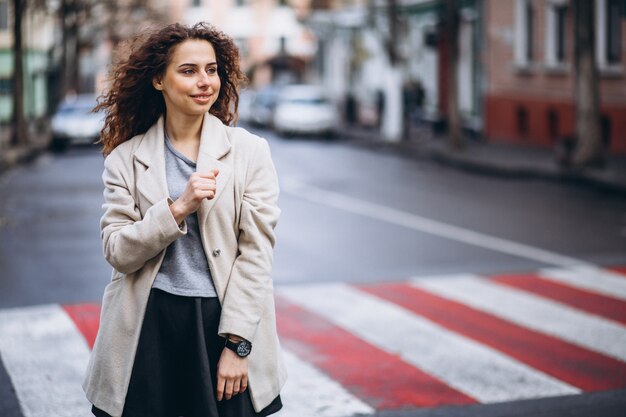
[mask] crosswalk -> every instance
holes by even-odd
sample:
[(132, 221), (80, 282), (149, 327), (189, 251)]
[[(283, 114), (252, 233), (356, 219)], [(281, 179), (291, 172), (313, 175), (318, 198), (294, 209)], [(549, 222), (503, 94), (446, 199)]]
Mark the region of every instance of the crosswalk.
[[(428, 277), (414, 277), (402, 282), (367, 284), (327, 283), (323, 284), (282, 286), (275, 289), (279, 333), (290, 377), (282, 395), (284, 406), (278, 417), (343, 417), (372, 414), (384, 410), (493, 403), (569, 395), (626, 388), (626, 268), (607, 269), (577, 266), (571, 268), (538, 270), (532, 273), (483, 276), (468, 274)], [(0, 310), (0, 356), (14, 386), (24, 417), (79, 417), (91, 415), (80, 388), (83, 371), (98, 328), (99, 306), (94, 304), (53, 305)]]

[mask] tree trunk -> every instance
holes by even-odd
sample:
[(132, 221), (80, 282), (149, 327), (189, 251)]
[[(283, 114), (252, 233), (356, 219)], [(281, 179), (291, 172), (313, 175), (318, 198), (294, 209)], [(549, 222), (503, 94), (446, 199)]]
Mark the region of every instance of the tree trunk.
[(403, 115), (404, 109), (402, 95), (402, 70), (397, 66), (390, 66), (384, 74), (384, 91), (385, 97), (382, 118), (381, 133), (387, 141), (397, 142), (402, 140), (403, 136)]
[(62, 45), (61, 54), (61, 67), (60, 71), (61, 75), (61, 86), (60, 90), (61, 94), (61, 98), (64, 98), (67, 92), (67, 89), (69, 78), (67, 71), (68, 65), (68, 54), (69, 40), (68, 25), (69, 7), (68, 2), (71, 0), (62, 0), (59, 10), (59, 18), (61, 26), (61, 47)]
[(63, 97), (78, 92), (78, 76), (78, 19), (77, 0), (62, 0), (60, 11), (60, 17), (62, 29), (62, 55), (61, 60), (62, 66), (61, 71), (63, 80), (61, 91)]
[(14, 20), (13, 24), (14, 48), (13, 85), (13, 101), (12, 130), (11, 145), (28, 144), (28, 128), (27, 130), (24, 108), (24, 89), (23, 56), (22, 20), (25, 7), (24, 0), (13, 0)]
[(578, 168), (594, 165), (602, 165), (604, 161), (604, 153), (600, 123), (600, 110), (597, 71), (595, 61), (595, 24), (594, 2), (586, 0), (574, 0), (575, 40), (575, 67), (576, 73), (575, 80), (576, 86), (575, 90), (576, 98), (576, 131), (577, 145), (572, 161), (573, 167)]
[(464, 144), (462, 140), (461, 131), (461, 124), (458, 97), (458, 83), (457, 74), (459, 51), (459, 8), (457, 0), (446, 0), (445, 5), (445, 23), (447, 39), (448, 64), (447, 73), (447, 89), (448, 93), (447, 100), (447, 119), (449, 143), (453, 149), (462, 149)]
[(388, 141), (397, 142), (401, 140), (404, 136), (403, 128), (404, 128), (403, 118), (405, 110), (403, 104), (402, 95), (403, 79), (402, 81), (401, 60), (397, 48), (399, 40), (399, 18), (398, 13), (397, 0), (387, 0), (387, 14), (389, 25), (389, 36), (386, 47), (389, 65), (384, 80), (384, 100), (385, 104), (382, 116), (381, 132), (383, 137)]
[(69, 67), (68, 72), (69, 77), (68, 90), (74, 93), (78, 93), (80, 88), (79, 84), (80, 80), (80, 60), (79, 51), (80, 47), (79, 36), (79, 7), (78, 0), (72, 0), (71, 7), (73, 16), (69, 30), (69, 34), (72, 41), (72, 49), (69, 57), (70, 59), (68, 63)]

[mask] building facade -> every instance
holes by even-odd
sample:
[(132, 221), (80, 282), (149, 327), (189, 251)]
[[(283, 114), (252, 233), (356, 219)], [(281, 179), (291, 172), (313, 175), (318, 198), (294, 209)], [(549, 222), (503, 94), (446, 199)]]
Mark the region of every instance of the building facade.
[(210, 22), (234, 38), (240, 48), (242, 59), (242, 66), (253, 86), (259, 87), (271, 83), (299, 82), (307, 78), (308, 65), (316, 52), (317, 42), (310, 29), (302, 24), (302, 20), (308, 15), (312, 0), (186, 0), (171, 3), (172, 11), (170, 15), (174, 21), (180, 21), (190, 25), (202, 21)]
[[(485, 96), (485, 135), (488, 139), (513, 143), (552, 146), (561, 139), (575, 136), (575, 118), (574, 24), (572, 6), (569, 0), (486, 0), (484, 9), (486, 26), (485, 30), (487, 85)], [(596, 58), (598, 70), (603, 139), (610, 152), (626, 154), (626, 3), (622, 0), (595, 0)]]
[[(24, 17), (23, 24), (24, 60), (24, 86), (25, 114), (28, 119), (36, 119), (46, 115), (49, 105), (50, 52), (53, 47), (55, 38), (55, 18), (44, 10), (29, 9)], [(12, 83), (13, 65), (13, 16), (12, 3), (7, 0), (0, 0), (0, 124), (6, 124), (11, 120), (13, 103), (13, 87)]]
[[(321, 81), (338, 102), (345, 101), (346, 96), (354, 97), (358, 103), (359, 121), (365, 124), (375, 124), (380, 116), (381, 97), (389, 91), (384, 77), (391, 67), (387, 52), (390, 22), (386, 1), (347, 0), (334, 0), (326, 9), (314, 10), (309, 22), (319, 39), (318, 68)], [(420, 95), (421, 118), (435, 123), (446, 119), (447, 65), (445, 52), (448, 41), (442, 15), (442, 2), (438, 0), (407, 0), (398, 2), (397, 17), (398, 37), (395, 43), (400, 62), (395, 65), (400, 71), (402, 88), (419, 85)], [(478, 0), (465, 0), (460, 3), (459, 63), (456, 76), (458, 84), (459, 104), (465, 126), (475, 130), (482, 129), (482, 100), (483, 82), (481, 38), (482, 34), (481, 10), (482, 2)]]

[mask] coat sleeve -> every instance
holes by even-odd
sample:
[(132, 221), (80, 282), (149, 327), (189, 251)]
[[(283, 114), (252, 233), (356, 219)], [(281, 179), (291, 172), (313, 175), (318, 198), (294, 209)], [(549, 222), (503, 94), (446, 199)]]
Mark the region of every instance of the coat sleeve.
[(101, 235), (105, 259), (119, 272), (127, 274), (137, 271), (150, 259), (157, 255), (176, 239), (187, 232), (186, 223), (179, 227), (169, 209), (170, 199), (166, 198), (158, 202), (148, 209), (143, 218), (130, 191), (128, 184), (129, 180), (122, 173), (123, 160), (114, 152), (105, 159), (103, 176), (104, 188), (104, 202), (103, 206), (104, 213), (100, 221)]
[(233, 334), (240, 336), (252, 342), (261, 316), (269, 303), (268, 297), (273, 297), (273, 286), (271, 276), (275, 238), (274, 230), (281, 212), (277, 204), (279, 193), (278, 178), (271, 157), (268, 143), (263, 139), (259, 143), (250, 163), (246, 177), (241, 206), (238, 247), (239, 253), (235, 261), (224, 296), (218, 333), (223, 336)]

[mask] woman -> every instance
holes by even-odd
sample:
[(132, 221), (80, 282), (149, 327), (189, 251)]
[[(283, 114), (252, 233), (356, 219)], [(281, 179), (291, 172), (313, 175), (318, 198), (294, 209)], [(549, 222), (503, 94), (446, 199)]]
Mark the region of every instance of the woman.
[(240, 128), (228, 127), (236, 118), (239, 85), (245, 78), (240, 69), (238, 51), (231, 38), (204, 23), (189, 28), (176, 23), (135, 41), (129, 56), (114, 66), (112, 85), (98, 106), (108, 111), (102, 135), (103, 151), (106, 157), (103, 178), (105, 186), (101, 233), (105, 258), (114, 268), (111, 281), (103, 295), (100, 327), (83, 386), (96, 416), (151, 417), (266, 416), (282, 408), (279, 392), (286, 378), (276, 331), (271, 269), (275, 227), (280, 211), (277, 206), (278, 183), (267, 142)]

